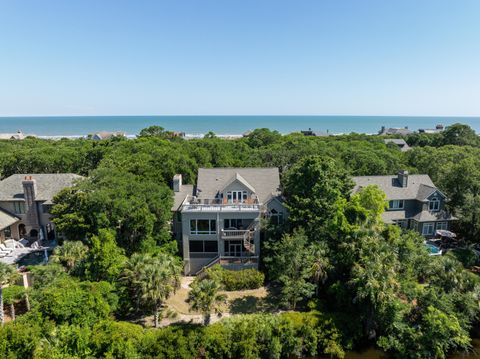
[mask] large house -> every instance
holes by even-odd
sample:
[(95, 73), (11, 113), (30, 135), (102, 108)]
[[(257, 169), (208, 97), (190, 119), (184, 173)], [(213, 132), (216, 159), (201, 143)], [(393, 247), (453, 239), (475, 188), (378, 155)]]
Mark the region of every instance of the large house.
[(205, 267), (218, 263), (225, 267), (232, 269), (239, 269), (251, 267), (257, 268), (260, 251), (260, 219), (264, 216), (270, 217), (273, 222), (280, 223), (286, 218), (287, 212), (282, 201), (278, 168), (200, 168), (198, 172), (197, 185), (182, 185), (182, 175), (176, 175), (173, 180), (173, 187), (175, 195), (174, 212), (174, 231), (183, 253), (185, 274), (196, 274)]
[(392, 224), (396, 224), (406, 229), (412, 229), (417, 231), (427, 238), (434, 237), (436, 230), (446, 230), (450, 229), (451, 221), (456, 220), (445, 207), (446, 197), (433, 183), (431, 179), (428, 175), (409, 175), (408, 171), (400, 171), (397, 175), (379, 176), (362, 176), (353, 178), (355, 183), (354, 193), (369, 185), (376, 185), (386, 194), (388, 201), (388, 207), (382, 216), (385, 223)]
[(55, 229), (50, 220), (50, 210), (53, 204), (52, 201), (55, 195), (63, 189), (72, 186), (76, 180), (82, 177), (75, 174), (15, 174), (0, 181), (0, 243), (9, 238), (30, 240), (43, 239), (55, 239)]
[(382, 126), (379, 132), (379, 135), (385, 136), (386, 135), (405, 135), (403, 136), (409, 135), (413, 133), (413, 131), (409, 130), (408, 127), (400, 128), (387, 128), (384, 126)]

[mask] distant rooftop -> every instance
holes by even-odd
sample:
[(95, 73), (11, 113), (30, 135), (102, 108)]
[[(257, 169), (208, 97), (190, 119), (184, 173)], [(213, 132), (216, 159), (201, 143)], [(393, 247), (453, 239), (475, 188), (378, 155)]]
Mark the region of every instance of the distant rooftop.
[(15, 174), (0, 181), (0, 201), (24, 200), (24, 194), (22, 182), (26, 177), (32, 177), (36, 182), (36, 200), (51, 203), (54, 196), (64, 188), (72, 186), (75, 180), (82, 178), (82, 176), (70, 173), (59, 173), (55, 174)]

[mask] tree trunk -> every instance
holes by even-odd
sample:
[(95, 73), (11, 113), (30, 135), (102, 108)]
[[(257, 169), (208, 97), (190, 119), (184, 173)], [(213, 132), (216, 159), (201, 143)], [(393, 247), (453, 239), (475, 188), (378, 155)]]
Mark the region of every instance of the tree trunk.
[(27, 311), (30, 311), (31, 307), (30, 305), (29, 296), (27, 292), (25, 295), (25, 302)]
[(206, 326), (210, 324), (211, 317), (211, 313), (205, 313), (204, 320), (204, 325)]
[(0, 325), (3, 326), (4, 324), (4, 314), (3, 297), (3, 288), (0, 283)]
[(10, 313), (12, 321), (15, 321), (16, 318), (15, 313), (15, 308), (13, 303), (11, 303), (10, 306)]
[(154, 324), (155, 328), (158, 328), (159, 326), (159, 315), (160, 311), (158, 306), (155, 307), (154, 320)]

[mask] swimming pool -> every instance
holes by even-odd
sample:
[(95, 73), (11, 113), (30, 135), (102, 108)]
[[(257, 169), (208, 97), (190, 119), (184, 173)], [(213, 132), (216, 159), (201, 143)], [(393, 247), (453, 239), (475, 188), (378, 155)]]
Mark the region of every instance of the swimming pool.
[[(45, 263), (45, 254), (44, 250), (39, 250), (27, 254), (19, 259), (16, 263), (20, 268), (22, 266), (37, 265)], [(52, 254), (52, 250), (47, 250), (48, 258)]]
[(426, 245), (429, 251), (430, 255), (434, 256), (436, 255), (440, 255), (442, 254), (442, 250), (438, 247), (430, 243), (426, 243)]

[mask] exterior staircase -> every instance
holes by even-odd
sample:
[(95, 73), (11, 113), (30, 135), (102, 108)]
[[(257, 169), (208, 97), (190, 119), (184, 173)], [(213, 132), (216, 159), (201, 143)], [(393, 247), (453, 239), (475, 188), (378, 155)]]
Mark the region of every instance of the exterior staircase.
[(220, 255), (218, 255), (215, 257), (198, 271), (195, 274), (195, 275), (200, 277), (201, 278), (206, 275), (205, 270), (220, 262)]
[(254, 254), (255, 254), (254, 236), (255, 232), (258, 228), (259, 221), (258, 220), (254, 220), (247, 228), (247, 229), (243, 237), (243, 243), (244, 247), (249, 253)]

